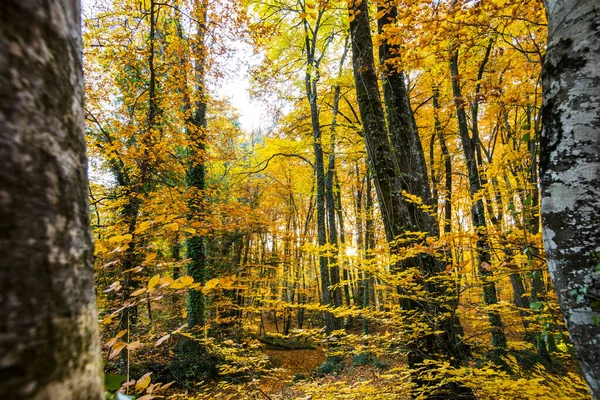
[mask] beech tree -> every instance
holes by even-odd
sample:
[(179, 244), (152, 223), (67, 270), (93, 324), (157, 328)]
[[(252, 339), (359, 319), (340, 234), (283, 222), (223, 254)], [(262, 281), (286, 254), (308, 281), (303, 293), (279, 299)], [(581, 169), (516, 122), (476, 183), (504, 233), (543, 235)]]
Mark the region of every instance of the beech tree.
[(89, 226), (87, 167), (83, 129), (83, 90), (81, 52), (80, 10), (78, 1), (39, 0), (24, 2), (10, 0), (2, 3), (0, 15), (0, 223), (0, 313), (0, 397), (4, 399), (103, 399), (103, 390), (92, 262), (92, 243)]
[(596, 1), (571, 2), (562, 0), (547, 0), (545, 4), (548, 18), (548, 47), (542, 76), (544, 89), (543, 122), (540, 163), (542, 203), (541, 210), (544, 241), (548, 265), (571, 338), (580, 359), (583, 372), (594, 399), (600, 399), (600, 303), (600, 198), (598, 194), (600, 187), (600, 73), (598, 67), (600, 60), (600, 8)]
[[(386, 124), (386, 117), (382, 105), (374, 63), (367, 0), (359, 0), (349, 4), (350, 26), (354, 75), (356, 86), (357, 100), (363, 125), (365, 143), (369, 165), (373, 172), (376, 191), (380, 206), (387, 239), (393, 253), (400, 254), (400, 243), (417, 240), (404, 238), (420, 231), (430, 234), (436, 233), (427, 214), (406, 200), (404, 191), (414, 195), (428, 196), (429, 189), (427, 184), (421, 146), (414, 130), (409, 102), (403, 82), (403, 75), (397, 76), (393, 73), (386, 76), (387, 96), (384, 92), (384, 100), (388, 106), (388, 123), (396, 133), (392, 137), (400, 151), (394, 152)], [(460, 362), (459, 333), (461, 329), (458, 319), (443, 316), (438, 323), (439, 336), (428, 334), (409, 345), (408, 364), (412, 368), (432, 357), (436, 347), (455, 362)], [(402, 259), (398, 262), (396, 268), (401, 271), (416, 266), (423, 276), (437, 276), (442, 270), (441, 265), (432, 256), (422, 253), (415, 257)], [(441, 302), (424, 305), (405, 294), (401, 299), (401, 305), (404, 310), (420, 310), (431, 315), (443, 315), (451, 305)], [(471, 396), (470, 389), (452, 385), (436, 394), (441, 398), (452, 397), (458, 395)], [(435, 293), (441, 289), (419, 278), (419, 282), (429, 293)], [(418, 177), (410, 184), (403, 179), (403, 173), (410, 172)], [(395, 10), (384, 10), (384, 15), (394, 18)], [(382, 45), (383, 60), (387, 61), (386, 45)], [(410, 293), (400, 284), (397, 289), (399, 293)], [(414, 379), (419, 387), (425, 383), (415, 375)]]

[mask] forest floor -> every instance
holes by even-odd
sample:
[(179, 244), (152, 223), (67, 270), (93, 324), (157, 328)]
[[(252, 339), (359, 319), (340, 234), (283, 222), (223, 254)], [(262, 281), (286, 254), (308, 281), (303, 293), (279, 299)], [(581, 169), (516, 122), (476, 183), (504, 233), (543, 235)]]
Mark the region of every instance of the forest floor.
[[(262, 392), (272, 400), (279, 399), (312, 399), (311, 390), (327, 392), (325, 387), (336, 388), (348, 388), (348, 393), (343, 398), (357, 398), (365, 399), (370, 397), (355, 392), (352, 396), (352, 389), (361, 387), (360, 392), (365, 393), (371, 392), (381, 394), (389, 390), (389, 382), (381, 378), (385, 371), (392, 368), (400, 368), (404, 366), (399, 360), (385, 359), (385, 368), (378, 367), (371, 362), (364, 365), (356, 365), (349, 359), (345, 360), (343, 367), (333, 373), (321, 374), (317, 371), (327, 360), (327, 353), (325, 348), (319, 346), (308, 349), (293, 349), (273, 348), (267, 345), (264, 350), (270, 359), (272, 368), (277, 372), (264, 376), (259, 383)], [(275, 332), (275, 325), (270, 321), (266, 321), (267, 332)], [(392, 398), (400, 398), (396, 396)]]
[[(381, 370), (373, 365), (347, 366), (340, 372), (320, 376), (310, 373), (317, 369), (326, 359), (325, 352), (319, 349), (312, 350), (267, 350), (267, 354), (271, 357), (274, 366), (284, 369), (281, 373), (281, 379), (275, 379), (271, 377), (266, 377), (261, 380), (261, 389), (272, 399), (297, 399), (314, 398), (310, 393), (312, 389), (318, 392), (327, 393), (325, 387), (336, 388), (347, 388), (349, 393), (354, 388), (363, 387), (360, 391), (365, 394), (354, 393), (354, 395), (348, 393), (342, 398), (356, 398), (369, 399), (368, 392), (377, 393), (382, 393), (390, 389), (385, 379), (380, 379)], [(293, 378), (301, 374), (306, 375), (306, 380), (297, 380)], [(365, 390), (366, 385), (369, 389)]]

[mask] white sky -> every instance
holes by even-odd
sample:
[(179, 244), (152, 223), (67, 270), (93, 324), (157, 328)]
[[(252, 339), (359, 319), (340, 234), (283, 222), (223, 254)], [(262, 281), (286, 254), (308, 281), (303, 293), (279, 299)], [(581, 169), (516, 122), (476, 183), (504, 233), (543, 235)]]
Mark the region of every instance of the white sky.
[[(261, 122), (264, 117), (262, 108), (259, 102), (255, 100), (251, 100), (248, 92), (250, 84), (249, 83), (248, 68), (243, 66), (229, 78), (222, 81), (220, 86), (217, 90), (217, 95), (225, 97), (229, 97), (233, 106), (238, 110), (240, 116), (239, 120), (243, 131), (251, 132), (267, 125)], [(242, 56), (242, 53), (237, 53), (236, 57)]]

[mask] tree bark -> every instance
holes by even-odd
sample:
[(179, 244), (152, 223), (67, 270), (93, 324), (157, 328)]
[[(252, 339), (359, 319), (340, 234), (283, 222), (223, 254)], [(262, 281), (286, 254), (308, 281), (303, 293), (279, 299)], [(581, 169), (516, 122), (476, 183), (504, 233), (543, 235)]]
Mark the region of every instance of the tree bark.
[[(401, 154), (394, 154), (388, 135), (378, 84), (378, 79), (375, 71), (367, 1), (349, 2), (349, 12), (353, 18), (350, 23), (354, 76), (358, 103), (362, 120), (365, 141), (369, 165), (373, 174), (376, 191), (386, 231), (386, 238), (393, 252), (399, 252), (399, 246), (393, 242), (408, 232), (421, 232), (434, 233), (431, 221), (420, 208), (409, 205), (402, 192), (405, 190), (410, 193), (413, 188), (405, 182), (399, 164), (404, 168), (410, 163), (403, 157), (414, 157), (412, 144), (416, 138), (409, 139), (409, 143), (404, 143), (406, 147)], [(427, 357), (434, 357), (438, 349), (456, 363), (460, 363), (461, 356), (456, 335), (457, 321), (452, 318), (437, 320), (431, 328), (443, 332), (438, 336), (430, 334), (409, 345), (408, 366), (414, 368)], [(422, 280), (423, 286), (437, 301), (422, 305), (416, 302), (408, 296), (402, 296), (401, 305), (404, 310), (413, 310), (417, 309), (430, 315), (440, 315), (449, 310), (450, 305), (442, 296), (442, 288)], [(413, 259), (403, 260), (399, 268), (417, 267), (422, 276), (427, 277), (437, 274), (442, 271), (441, 264), (431, 256), (421, 253)], [(408, 104), (408, 98), (397, 98), (398, 103)], [(416, 374), (414, 378), (418, 386), (422, 383)], [(403, 114), (402, 120), (412, 120)], [(423, 197), (427, 198), (429, 194), (427, 189)], [(427, 168), (424, 163), (419, 168)], [(424, 184), (418, 181), (415, 186)], [(415, 135), (414, 129), (409, 135)], [(399, 287), (400, 293), (405, 291)], [(396, 107), (396, 112), (402, 111)], [(457, 392), (463, 391), (461, 387)]]
[[(332, 247), (331, 251), (333, 255), (329, 261), (331, 285), (335, 287), (332, 291), (333, 303), (335, 307), (342, 307), (342, 291), (340, 283), (340, 269), (338, 253), (339, 253), (339, 244), (343, 242), (343, 232), (338, 232), (336, 221), (336, 204), (334, 190), (335, 162), (336, 143), (337, 139), (335, 134), (340, 95), (340, 84), (334, 85), (334, 96), (330, 129), (331, 137), (329, 160), (325, 184), (325, 192), (329, 233), (329, 243)], [(346, 58), (349, 38), (347, 38), (344, 45), (344, 51), (341, 58), (338, 74), (338, 79), (342, 75), (344, 63)], [(343, 319), (336, 318), (336, 329), (341, 329), (343, 326)], [(347, 290), (347, 284), (343, 287)], [(347, 281), (345, 275), (343, 280)]]
[(452, 169), (451, 156), (446, 144), (443, 129), (439, 120), (439, 90), (436, 86), (433, 91), (434, 124), (434, 131), (440, 143), (440, 147), (444, 163), (444, 175), (445, 179), (444, 190), (444, 216), (443, 229), (444, 233), (451, 233), (452, 229)]
[(600, 6), (596, 0), (574, 2), (563, 0), (545, 0), (549, 26), (548, 48), (542, 73), (543, 85), (543, 129), (541, 139), (540, 170), (542, 203), (541, 208), (544, 244), (549, 269), (573, 344), (577, 352), (584, 375), (594, 399), (600, 399), (600, 273), (599, 260), (600, 252), (600, 112)]
[[(197, 26), (196, 39), (194, 46), (195, 68), (194, 83), (197, 96), (193, 117), (188, 125), (188, 134), (190, 141), (188, 168), (187, 175), (189, 220), (196, 221), (202, 218), (205, 213), (204, 201), (204, 192), (206, 184), (204, 163), (206, 148), (205, 144), (207, 123), (207, 110), (206, 97), (204, 85), (206, 51), (205, 46), (206, 14), (208, 5), (206, 1), (199, 1), (198, 5), (202, 19)], [(187, 266), (187, 274), (197, 282), (204, 284), (206, 279), (206, 247), (205, 238), (201, 235), (195, 234), (187, 239), (187, 255), (190, 260)], [(206, 298), (201, 290), (189, 289), (187, 299), (187, 311), (188, 329), (205, 325), (206, 303)]]
[[(319, 247), (319, 269), (321, 281), (321, 287), (322, 305), (334, 305), (334, 294), (330, 288), (335, 278), (330, 276), (330, 269), (328, 258), (325, 254), (325, 247), (328, 243), (326, 228), (326, 180), (324, 168), (324, 160), (322, 142), (322, 135), (319, 118), (317, 83), (319, 79), (319, 68), (320, 60), (316, 54), (317, 38), (320, 16), (313, 31), (308, 25), (308, 21), (304, 20), (306, 61), (305, 82), (305, 94), (309, 104), (313, 137), (313, 145), (315, 157), (314, 169), (316, 181), (317, 238)], [(331, 312), (325, 312), (326, 332), (331, 333), (336, 327), (336, 320)], [(339, 283), (339, 270), (336, 266), (333, 272), (337, 271), (337, 283)]]
[(100, 399), (104, 398), (94, 289), (93, 248), (89, 225), (87, 162), (85, 155), (83, 92), (81, 50), (80, 7), (78, 1), (34, 0), (27, 2), (8, 0), (2, 3), (0, 14), (0, 233), (0, 395), (1, 399)]
[[(471, 211), (471, 218), (477, 237), (477, 264), (479, 276), (482, 282), (484, 300), (487, 306), (498, 304), (495, 284), (492, 279), (493, 273), (489, 268), (491, 260), (489, 249), (489, 241), (487, 237), (484, 202), (481, 198), (475, 200), (477, 193), (481, 190), (482, 186), (476, 156), (476, 150), (478, 133), (474, 133), (472, 138), (469, 134), (465, 109), (465, 104), (460, 85), (458, 65), (458, 49), (452, 55), (450, 61), (450, 69), (452, 76), (452, 87), (457, 115), (459, 133), (467, 167), (469, 183), (469, 192), (473, 203)], [(499, 351), (506, 347), (506, 339), (500, 313), (492, 310), (488, 312), (488, 319), (492, 328), (492, 344)], [(483, 71), (483, 67), (487, 62), (490, 46), (487, 51), (482, 62), (480, 71)], [(477, 119), (476, 114), (471, 115)], [(475, 124), (472, 129), (477, 129)], [(475, 99), (475, 104), (479, 100)]]
[[(422, 144), (415, 125), (405, 80), (405, 75), (400, 64), (400, 47), (391, 45), (384, 38), (379, 47), (379, 53), (383, 74), (383, 94), (390, 136), (390, 142), (406, 191), (421, 198), (425, 204), (430, 204), (431, 195)], [(408, 203), (408, 208), (413, 220), (422, 221), (418, 228), (424, 231), (437, 231), (429, 214), (423, 212), (414, 204)], [(397, 7), (386, 5), (385, 8), (380, 7), (381, 12), (386, 11), (378, 21), (379, 34), (384, 35), (386, 25), (395, 23), (397, 16)]]

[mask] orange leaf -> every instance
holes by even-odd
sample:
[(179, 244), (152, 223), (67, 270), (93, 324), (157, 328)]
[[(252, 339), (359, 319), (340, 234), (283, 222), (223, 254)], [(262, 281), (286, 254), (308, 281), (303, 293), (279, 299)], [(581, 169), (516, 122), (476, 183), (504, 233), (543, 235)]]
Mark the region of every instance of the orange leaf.
[(129, 351), (136, 350), (144, 346), (143, 344), (138, 341), (136, 341), (129, 343), (127, 346), (127, 348)]
[(140, 379), (138, 379), (135, 385), (135, 390), (139, 392), (143, 391), (150, 384), (151, 380), (150, 375), (153, 373), (151, 372), (144, 374)]
[(112, 359), (118, 356), (121, 352), (127, 345), (127, 343), (123, 342), (117, 342), (112, 348), (112, 350), (109, 356), (109, 359)]
[(172, 381), (168, 383), (161, 386), (157, 388), (156, 388), (155, 392), (163, 391), (167, 389), (173, 384), (176, 382), (174, 381)]
[(141, 288), (131, 293), (130, 296), (133, 297), (138, 296), (144, 293), (148, 289), (144, 288)]

